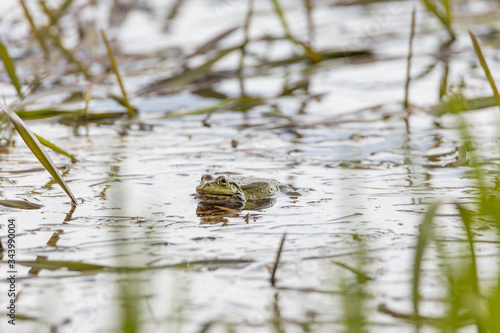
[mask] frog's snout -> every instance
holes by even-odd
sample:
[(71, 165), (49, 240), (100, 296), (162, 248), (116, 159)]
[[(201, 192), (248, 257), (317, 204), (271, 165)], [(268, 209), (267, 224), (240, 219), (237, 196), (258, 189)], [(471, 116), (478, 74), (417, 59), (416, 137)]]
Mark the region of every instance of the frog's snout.
[(203, 183), (199, 185), (196, 188), (196, 192), (201, 194), (201, 191), (206, 187), (208, 183)]

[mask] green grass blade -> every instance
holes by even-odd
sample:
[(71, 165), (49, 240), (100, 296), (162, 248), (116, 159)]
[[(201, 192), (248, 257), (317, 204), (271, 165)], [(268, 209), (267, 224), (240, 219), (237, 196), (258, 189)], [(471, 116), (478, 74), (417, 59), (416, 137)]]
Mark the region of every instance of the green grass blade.
[[(456, 204), (457, 209), (458, 208), (462, 221), (465, 228), (468, 242), (470, 255), (469, 254), (470, 262), (470, 272), (467, 277), (467, 284), (470, 285), (476, 299), (476, 301), (481, 299), (481, 293), (479, 287), (479, 280), (477, 268), (476, 257), (474, 246), (474, 238), (473, 233), (471, 227), (473, 223), (472, 214), (471, 212), (467, 210), (460, 204)], [(486, 328), (485, 318), (487, 317), (482, 306), (474, 306), (475, 302), (469, 301), (470, 306), (472, 311), (475, 315), (476, 323), (478, 332), (487, 332)]]
[(479, 285), (477, 273), (476, 257), (474, 248), (474, 244), (473, 233), (471, 229), (471, 226), (473, 222), (471, 212), (467, 210), (460, 204), (456, 204), (457, 209), (458, 209), (464, 226), (466, 231), (467, 239), (469, 247), (471, 263), (471, 283), (473, 291), (479, 296)]
[(0, 40), (0, 57), (2, 60), (4, 64), (6, 70), (12, 83), (15, 88), (20, 99), (23, 99), (24, 97), (22, 92), (21, 85), (17, 76), (15, 66), (6, 48), (2, 42)]
[(19, 209), (38, 209), (44, 206), (39, 204), (38, 204), (27, 201), (21, 200), (11, 200), (5, 199), (7, 200), (0, 200), (0, 205), (2, 206)]
[(55, 14), (53, 14), (54, 18), (56, 21), (57, 22), (66, 12), (69, 7), (74, 1), (75, 0), (66, 0), (55, 12)]
[(404, 106), (406, 110), (409, 106), (409, 94), (411, 79), (411, 68), (413, 53), (413, 43), (415, 35), (416, 15), (416, 8), (414, 7), (412, 11), (411, 29), (410, 33), (409, 46), (409, 51), (407, 59), (407, 65), (406, 78), (405, 89)]
[(283, 10), (278, 0), (271, 0), (272, 3), (275, 11), (279, 19), (287, 37), (288, 38), (294, 40), (293, 35), (292, 37), (291, 31), (285, 18)]
[(420, 272), (422, 264), (423, 256), (428, 243), (432, 240), (433, 236), (432, 224), (438, 208), (441, 202), (437, 201), (432, 203), (429, 208), (420, 227), (420, 234), (418, 239), (414, 262), (413, 275), (412, 295), (413, 297), (414, 319), (418, 321), (419, 315), (419, 304), (420, 296), (419, 292), (420, 282)]
[(73, 54), (73, 53), (64, 46), (58, 36), (54, 35), (50, 30), (51, 29), (46, 28), (45, 31), (48, 36), (53, 40), (56, 46), (57, 46), (70, 62), (74, 63), (80, 72), (85, 75), (86, 78), (92, 77), (91, 76), (88, 70)]
[(251, 21), (253, 16), (254, 8), (254, 0), (248, 0), (248, 6), (247, 13), (244, 26), (244, 35), (238, 67), (238, 76), (240, 88), (240, 96), (242, 97), (246, 95), (245, 82), (243, 71), (244, 67), (245, 58), (247, 54), (246, 48), (249, 42), (250, 38), (249, 32)]
[(213, 65), (229, 54), (237, 50), (242, 49), (240, 45), (236, 46), (225, 49), (220, 50), (217, 55), (207, 61), (201, 65), (195, 68), (187, 69), (178, 75), (171, 77), (161, 79), (153, 82), (144, 87), (137, 92), (137, 95), (141, 95), (153, 92), (159, 89), (164, 89), (167, 87), (172, 90), (179, 90), (185, 87), (209, 71)]
[(27, 110), (21, 110), (16, 112), (20, 118), (24, 120), (24, 121), (29, 120), (35, 120), (47, 118), (58, 117), (66, 115), (77, 114), (81, 114), (82, 110), (58, 110), (48, 108), (50, 109)]
[(84, 263), (80, 262), (66, 261), (18, 261), (19, 264), (35, 268), (51, 270), (55, 270), (63, 268), (66, 268), (71, 271), (77, 271), (81, 272), (86, 271), (98, 271), (105, 270), (106, 266)]
[(121, 76), (118, 70), (118, 66), (117, 65), (114, 57), (113, 52), (103, 29), (100, 30), (101, 35), (106, 47), (111, 65), (114, 73), (116, 77), (121, 90), (123, 96), (123, 100), (126, 107), (127, 108), (129, 117), (133, 118), (136, 114), (136, 110), (130, 105), (127, 95), (127, 94), (122, 81)]
[(40, 1), (39, 4), (42, 9), (49, 19), (51, 27), (57, 24), (57, 21), (54, 16), (50, 9), (47, 6), (45, 1)]
[(478, 41), (476, 37), (469, 28), (469, 34), (471, 39), (473, 43), (474, 48), (481, 65), (489, 82), (494, 94), (494, 96), (496, 100), (499, 107), (500, 107), (500, 95), (492, 75), (490, 71), (487, 63), (485, 59)]
[(452, 7), (450, 1), (451, 0), (442, 0), (444, 9), (445, 9), (446, 16), (447, 22), (449, 22), (451, 23), (453, 18), (452, 15)]
[(480, 97), (476, 98), (468, 99), (462, 96), (455, 95), (446, 101), (430, 109), (429, 113), (435, 116), (439, 116), (450, 113), (457, 113), (476, 110), (481, 109), (492, 107), (497, 105), (497, 102), (494, 96)]
[(40, 142), (40, 143), (49, 148), (71, 159), (72, 162), (78, 162), (78, 159), (71, 154), (67, 152), (61, 148), (47, 140), (40, 136), (36, 134), (35, 135)]
[(322, 60), (321, 55), (314, 51), (310, 46), (305, 43), (298, 40), (293, 36), (290, 29), (285, 17), (284, 12), (278, 0), (271, 0), (276, 14), (278, 17), (285, 32), (286, 38), (297, 45), (302, 47), (305, 53), (310, 60), (314, 62), (318, 62)]
[(429, 0), (422, 0), (422, 1), (424, 5), (427, 9), (430, 12), (442, 23), (448, 32), (452, 41), (453, 41), (457, 38), (456, 37), (451, 25), (451, 6), (448, 4), (444, 3), (445, 9), (445, 14), (441, 13), (438, 9), (434, 4), (434, 3)]
[(35, 135), (26, 125), (18, 115), (8, 107), (4, 105), (0, 104), (0, 108), (4, 110), (7, 114), (18, 132), (29, 148), (35, 156), (45, 168), (60, 185), (70, 198), (73, 204), (78, 204), (74, 196), (66, 183), (62, 177), (59, 171), (52, 161), (49, 155), (48, 155)]
[(43, 51), (46, 58), (49, 58), (49, 52), (45, 40), (40, 32), (37, 28), (31, 15), (27, 7), (24, 2), (24, 0), (19, 0), (24, 12), (36, 39), (40, 45)]

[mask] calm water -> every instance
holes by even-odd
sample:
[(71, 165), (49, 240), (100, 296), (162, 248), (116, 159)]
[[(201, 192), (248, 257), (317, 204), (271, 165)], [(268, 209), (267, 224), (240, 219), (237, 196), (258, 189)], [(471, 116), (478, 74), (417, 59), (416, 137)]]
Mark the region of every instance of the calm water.
[[(337, 6), (334, 0), (317, 5), (315, 45), (319, 48), (369, 48), (377, 54), (368, 61), (328, 61), (306, 75), (302, 65), (291, 66), (285, 76), (279, 68), (246, 80), (249, 94), (274, 99), (248, 113), (214, 113), (208, 120), (209, 128), (202, 123), (206, 116), (158, 120), (165, 112), (209, 106), (218, 101), (185, 91), (168, 95), (136, 98), (132, 102), (142, 111), (141, 118), (147, 126), (115, 124), (62, 124), (53, 119), (28, 122), (33, 131), (73, 153), (82, 161), (72, 164), (64, 157), (51, 154), (80, 203), (73, 212), (68, 199), (45, 171), (35, 171), (40, 166), (18, 136), (12, 146), (1, 147), (1, 196), (6, 199), (24, 199), (45, 205), (39, 210), (2, 209), (2, 231), (9, 216), (18, 219), (18, 260), (72, 261), (116, 267), (161, 267), (179, 263), (223, 259), (240, 261), (190, 265), (189, 269), (161, 268), (132, 273), (107, 272), (89, 273), (61, 270), (29, 272), (30, 267), (19, 266), (17, 312), (34, 320), (19, 320), (14, 330), (3, 318), (0, 323), (1, 332), (46, 332), (55, 327), (58, 332), (114, 332), (121, 293), (118, 282), (126, 280), (138, 281), (139, 305), (144, 332), (197, 332), (210, 321), (234, 323), (237, 332), (307, 331), (320, 332), (340, 331), (343, 327), (342, 282), (352, 287), (357, 276), (341, 264), (360, 269), (373, 280), (366, 282), (366, 303), (370, 332), (414, 332), (413, 326), (376, 310), (380, 304), (404, 313), (411, 313), (411, 271), (416, 241), (426, 205), (434, 200), (469, 202), (473, 195), (467, 167), (457, 164), (460, 141), (453, 116), (435, 118), (420, 110), (437, 103), (442, 63), (412, 85), (411, 100), (417, 106), (406, 127), (404, 110), (400, 105), (403, 98), (411, 2), (386, 2), (365, 6)], [(218, 32), (241, 23), (245, 18), (246, 1), (190, 1), (186, 2), (168, 34), (160, 34), (161, 18), (165, 8), (161, 3), (151, 5), (160, 12), (137, 11), (116, 34), (126, 52), (149, 52), (176, 45), (191, 51)], [(195, 188), (203, 174), (227, 172), (271, 178), (300, 187), (314, 189), (301, 197), (279, 196), (274, 206), (257, 211), (230, 212), (215, 222), (196, 215)], [(438, 23), (418, 7), (419, 27), (413, 71), (417, 75), (434, 64), (440, 41), (445, 37)], [(469, 92), (473, 96), (490, 94), (479, 70), (470, 68), (475, 58), (465, 34), (458, 39), (450, 59), (450, 81), (471, 78)], [(499, 122), (498, 110), (493, 108), (469, 114), (482, 156), (495, 166), (498, 159), (497, 134)], [(423, 267), (423, 315), (442, 315), (444, 291), (431, 254)], [(464, 238), (456, 212), (447, 203), (440, 211), (437, 231), (453, 245), (455, 240)], [(252, 32), (256, 36), (280, 29), (267, 2), (257, 1), (256, 19)], [(462, 4), (457, 15), (462, 23), (495, 9), (495, 2)], [(496, 246), (486, 243), (477, 245), (480, 267), (494, 278)], [(274, 98), (286, 82), (296, 82), (305, 77), (310, 79), (309, 95)], [(125, 83), (133, 90), (161, 75), (168, 65), (160, 60), (153, 71), (128, 76)], [(308, 38), (299, 0), (287, 3), (289, 19), (300, 38)], [(268, 280), (283, 233), (287, 234), (275, 288)], [(237, 80), (227, 80), (217, 84), (215, 88), (231, 96), (239, 95)], [(266, 116), (273, 103), (294, 120)], [(277, 47), (266, 50), (272, 58), (286, 55), (290, 49)], [(233, 69), (239, 59), (231, 56), (216, 66)], [(111, 102), (94, 100), (94, 109), (107, 110)], [(229, 46), (239, 41), (240, 32), (224, 41)], [(487, 229), (478, 234), (486, 240), (494, 238)], [(0, 87), (9, 93), (11, 88), (4, 79)], [(306, 114), (296, 114), (304, 101)], [(272, 325), (274, 319), (281, 318), (281, 328)], [(212, 331), (225, 332), (223, 324)], [(123, 64), (132, 71), (133, 61)], [(492, 69), (498, 70), (498, 62), (492, 61)]]

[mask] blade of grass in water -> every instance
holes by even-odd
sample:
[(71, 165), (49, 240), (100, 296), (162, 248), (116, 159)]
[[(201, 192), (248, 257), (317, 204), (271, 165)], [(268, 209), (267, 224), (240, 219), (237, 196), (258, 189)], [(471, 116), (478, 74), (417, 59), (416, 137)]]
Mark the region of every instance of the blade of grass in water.
[(78, 162), (78, 160), (76, 157), (57, 146), (49, 141), (40, 136), (36, 134), (35, 133), (36, 138), (40, 141), (40, 143), (49, 148), (65, 156), (70, 158), (72, 162)]
[(271, 0), (275, 11), (278, 17), (285, 32), (286, 37), (292, 42), (302, 47), (305, 53), (310, 60), (314, 62), (318, 62), (322, 60), (321, 55), (316, 52), (308, 45), (303, 42), (296, 39), (292, 34), (288, 24), (285, 17), (284, 12), (278, 0)]
[(246, 111), (250, 109), (255, 106), (262, 104), (264, 100), (254, 97), (246, 96), (239, 98), (230, 98), (220, 101), (220, 102), (210, 106), (187, 111), (183, 112), (169, 113), (165, 115), (160, 117), (159, 119), (164, 119), (173, 118), (192, 115), (200, 115), (218, 111), (225, 111), (229, 110), (242, 111)]
[(39, 204), (38, 204), (27, 201), (21, 200), (9, 200), (5, 199), (7, 200), (0, 200), (0, 205), (7, 207), (19, 209), (38, 209), (44, 206)]
[(209, 267), (213, 269), (225, 267), (232, 267), (242, 265), (248, 265), (254, 261), (250, 259), (247, 260), (243, 259), (217, 259), (213, 260), (188, 261), (175, 264), (170, 264), (158, 266), (144, 266), (139, 267), (119, 266), (120, 267), (106, 266), (81, 262), (52, 260), (36, 261), (18, 261), (19, 264), (26, 266), (42, 269), (55, 270), (63, 268), (66, 268), (73, 271), (81, 271), (96, 270), (100, 271), (104, 270), (112, 272), (138, 272), (154, 270), (171, 269), (192, 269), (199, 266), (202, 267)]
[(431, 0), (422, 0), (422, 1), (424, 5), (427, 9), (430, 12), (442, 23), (448, 32), (452, 41), (453, 41), (457, 38), (456, 37), (451, 25), (451, 7), (449, 3), (448, 4), (444, 3), (445, 8), (445, 12), (444, 14), (440, 12), (440, 11), (436, 6)]
[(496, 100), (494, 96), (474, 98), (472, 99), (467, 99), (462, 96), (452, 96), (450, 99), (430, 109), (429, 113), (436, 116), (439, 116), (450, 113), (457, 113), (467, 111), (471, 111), (491, 107), (498, 105)]
[(314, 38), (315, 28), (313, 16), (313, 5), (312, 0), (303, 0), (303, 5), (306, 13), (308, 30), (309, 39), (309, 43), (312, 43)]
[(130, 104), (128, 99), (127, 94), (122, 81), (121, 76), (118, 70), (118, 67), (115, 60), (111, 47), (105, 34), (104, 30), (100, 30), (101, 35), (106, 47), (108, 54), (109, 59), (114, 73), (116, 77), (122, 93), (123, 97), (123, 101), (128, 111), (128, 115), (132, 118), (136, 115), (136, 111)]
[(57, 20), (55, 18), (53, 14), (47, 6), (45, 1), (40, 1), (39, 4), (42, 9), (49, 19), (51, 27), (57, 24)]
[(279, 265), (280, 259), (283, 249), (284, 244), (286, 239), (286, 233), (284, 233), (281, 240), (276, 256), (274, 265), (270, 280), (272, 286), (275, 286), (276, 282), (276, 275), (277, 269)]
[(49, 28), (44, 29), (44, 30), (49, 37), (53, 40), (56, 46), (57, 46), (70, 62), (74, 63), (78, 69), (84, 76), (88, 78), (91, 76), (87, 68), (74, 56), (72, 52), (67, 49), (62, 43), (58, 36), (54, 35), (50, 30)]
[(88, 109), (89, 105), (92, 95), (92, 94), (91, 90), (87, 90), (85, 93), (84, 102), (85, 100), (85, 105), (83, 113), (83, 117), (86, 118), (88, 117)]
[[(470, 272), (467, 277), (467, 282), (470, 286), (472, 290), (474, 296), (476, 300), (480, 302), (481, 296), (479, 285), (479, 281), (477, 269), (476, 256), (474, 245), (473, 232), (471, 228), (473, 223), (472, 216), (471, 212), (467, 210), (460, 204), (456, 204), (460, 214), (463, 224), (465, 228), (469, 247), (470, 268)], [(479, 306), (478, 307), (472, 306), (475, 302), (470, 300), (468, 305), (469, 305), (474, 314), (476, 321), (478, 332), (487, 332), (486, 327), (485, 319), (486, 315), (483, 307)]]
[(405, 90), (404, 107), (407, 108), (409, 107), (409, 91), (411, 79), (411, 64), (413, 53), (413, 42), (415, 34), (416, 13), (416, 9), (414, 8), (413, 7), (412, 13), (411, 28), (409, 44), (409, 51), (407, 59), (407, 68), (406, 79)]
[(39, 3), (42, 8), (42, 9), (49, 18), (50, 20), (50, 25), (55, 26), (53, 25), (57, 25), (58, 20), (63, 16), (67, 9), (71, 4), (74, 0), (66, 0), (58, 9), (53, 11), (48, 8), (46, 4), (46, 1), (40, 1)]
[(73, 204), (77, 204), (77, 201), (66, 183), (62, 177), (59, 171), (52, 161), (50, 157), (46, 152), (37, 138), (35, 134), (31, 131), (17, 114), (5, 105), (0, 104), (0, 108), (5, 111), (18, 132), (24, 141), (35, 156), (45, 168), (60, 185), (70, 198)]
[(198, 67), (186, 70), (179, 74), (175, 76), (161, 79), (153, 82), (149, 84), (136, 93), (139, 95), (150, 93), (155, 91), (159, 89), (163, 89), (167, 87), (172, 90), (176, 90), (181, 89), (188, 85), (197, 79), (204, 74), (208, 72), (213, 65), (226, 56), (234, 51), (241, 49), (240, 45), (236, 46), (225, 49), (220, 50), (217, 55)]
[(418, 321), (419, 315), (419, 304), (420, 296), (419, 292), (420, 286), (420, 274), (422, 263), (424, 253), (427, 245), (433, 236), (432, 223), (437, 211), (438, 207), (440, 206), (440, 202), (435, 202), (430, 205), (422, 223), (420, 227), (420, 234), (418, 239), (414, 262), (413, 273), (413, 278), (412, 295), (413, 301), (414, 319)]
[(469, 30), (469, 34), (471, 39), (472, 40), (475, 51), (483, 69), (492, 89), (496, 100), (499, 107), (500, 107), (500, 96), (496, 85), (487, 63), (485, 59), (478, 41), (476, 37), (472, 32), (473, 31)]
[(240, 96), (242, 97), (246, 96), (245, 82), (244, 78), (243, 73), (245, 58), (247, 53), (246, 48), (249, 42), (249, 30), (251, 21), (253, 14), (254, 4), (254, 0), (248, 0), (248, 6), (247, 13), (244, 26), (244, 35), (238, 67), (238, 74), (240, 89)]
[(20, 99), (24, 98), (22, 91), (21, 85), (17, 76), (15, 66), (6, 48), (2, 42), (0, 40), (0, 57), (2, 60), (4, 64), (6, 70), (12, 83), (12, 84), (15, 88)]
[(36, 39), (40, 45), (46, 58), (49, 58), (49, 52), (45, 40), (39, 30), (36, 26), (32, 17), (29, 11), (24, 2), (24, 0), (19, 0), (20, 3), (22, 7), (26, 17), (29, 23), (33, 33)]

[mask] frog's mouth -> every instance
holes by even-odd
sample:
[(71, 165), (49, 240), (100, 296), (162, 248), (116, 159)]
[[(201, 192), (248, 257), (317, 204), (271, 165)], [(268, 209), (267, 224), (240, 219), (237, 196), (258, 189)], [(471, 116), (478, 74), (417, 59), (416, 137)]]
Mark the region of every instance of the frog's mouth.
[(241, 193), (236, 193), (228, 195), (217, 194), (213, 194), (199, 193), (196, 196), (197, 199), (199, 199), (204, 202), (211, 203), (235, 202), (242, 203), (246, 202), (244, 195)]

